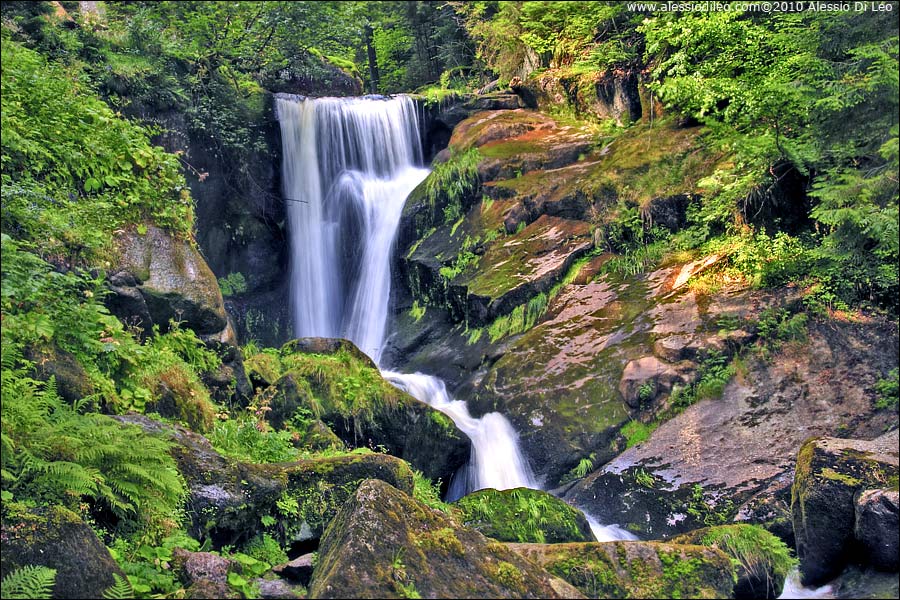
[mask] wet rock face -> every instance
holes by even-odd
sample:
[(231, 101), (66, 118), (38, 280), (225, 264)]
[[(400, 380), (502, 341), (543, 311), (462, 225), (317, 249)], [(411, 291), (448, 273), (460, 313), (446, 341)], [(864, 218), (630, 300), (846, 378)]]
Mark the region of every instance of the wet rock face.
[[(246, 149), (247, 154), (239, 168), (235, 167), (235, 160), (225, 155), (204, 136), (196, 136), (184, 113), (137, 105), (128, 107), (132, 115), (161, 125), (166, 132), (154, 140), (170, 152), (178, 153), (189, 166), (184, 172), (195, 206), (197, 244), (215, 277), (241, 276), (247, 286), (229, 299), (226, 309), (232, 317), (234, 334), (242, 340), (254, 339), (263, 344), (277, 345), (290, 338), (289, 316), (284, 309), (288, 304), (287, 273), (289, 243), (284, 227), (285, 202), (281, 196), (279, 170), (281, 159), (280, 133), (273, 109), (272, 92), (258, 91), (243, 100), (248, 122), (253, 122), (253, 150)], [(284, 71), (285, 78), (270, 82), (274, 91), (283, 91), (293, 83), (291, 67)], [(118, 302), (127, 303), (130, 299), (120, 293)]]
[(89, 526), (74, 513), (57, 505), (46, 510), (38, 511), (13, 519), (3, 518), (0, 570), (3, 578), (16, 569), (29, 565), (45, 566), (57, 570), (52, 597), (71, 599), (100, 598), (107, 589), (116, 583), (113, 573), (125, 580), (125, 574), (112, 557), (106, 547)]
[(462, 527), (445, 514), (433, 510), (383, 482), (373, 480), (362, 483), (330, 525), (319, 545), (319, 557), (310, 586), (310, 598), (391, 597), (417, 595), (424, 597), (462, 598), (477, 597), (510, 598), (580, 598), (578, 591), (563, 582), (555, 581), (548, 573), (497, 542), (489, 540), (476, 531)]
[[(626, 525), (645, 537), (666, 537), (710, 524), (740, 519), (770, 524), (788, 538), (789, 492), (798, 448), (808, 436), (842, 431), (851, 435), (875, 436), (888, 424), (887, 416), (874, 413), (871, 397), (865, 392), (896, 363), (896, 328), (891, 323), (874, 321), (868, 324), (836, 323), (811, 323), (807, 342), (787, 347), (770, 361), (747, 358), (747, 375), (728, 382), (720, 398), (698, 402), (654, 431), (649, 440), (627, 450), (571, 488), (564, 497), (585, 508), (603, 522)], [(700, 318), (718, 320), (739, 305), (741, 311), (758, 311), (768, 303), (764, 296), (746, 294), (702, 304)], [(689, 337), (700, 341), (706, 333), (701, 327)], [(873, 355), (871, 347), (885, 349)]]
[[(896, 569), (896, 551), (883, 544), (889, 531), (897, 527), (896, 501), (882, 493), (866, 494), (867, 490), (876, 490), (892, 483), (896, 486), (900, 456), (898, 431), (894, 431), (871, 441), (830, 438), (814, 438), (806, 442), (799, 452), (792, 494), (792, 512), (803, 585), (819, 585), (836, 575), (851, 558), (868, 564), (879, 563), (886, 559)], [(852, 552), (857, 542), (866, 550), (865, 554)], [(896, 535), (889, 540), (896, 545)], [(863, 538), (856, 538), (857, 531)]]
[(716, 332), (697, 329), (706, 324), (694, 299), (681, 288), (672, 295), (675, 271), (630, 278), (601, 273), (606, 257), (585, 258), (604, 240), (601, 231), (607, 213), (624, 197), (646, 206), (658, 225), (677, 227), (696, 192), (696, 182), (712, 171), (716, 159), (698, 146), (699, 131), (656, 127), (651, 134), (639, 126), (603, 148), (592, 131), (529, 109), (479, 111), (456, 125), (442, 160), (453, 154), (478, 149), (478, 184), (453, 206), (429, 206), (424, 183), (408, 198), (398, 236), (398, 260), (394, 289), (397, 311), (384, 357), (392, 363), (438, 375), (448, 381), (449, 388), (477, 414), (497, 410), (512, 420), (537, 475), (553, 488), (583, 459), (590, 457), (598, 466), (618, 453), (617, 431), (636, 412), (634, 396), (647, 379), (621, 393), (618, 388), (627, 363), (651, 356), (654, 342), (671, 334), (687, 334), (685, 357), (672, 360), (660, 356), (676, 373), (654, 382), (653, 405), (662, 404), (675, 381), (691, 378), (692, 362)]
[(733, 582), (733, 567), (728, 557), (718, 549), (692, 545), (682, 545), (653, 542), (605, 542), (600, 543), (534, 544), (507, 544), (513, 550), (576, 587), (588, 598), (731, 598)]
[(579, 75), (569, 73), (562, 69), (549, 69), (528, 79), (526, 85), (529, 95), (533, 96), (539, 108), (546, 109), (563, 104), (568, 104), (580, 116), (600, 119), (614, 119), (620, 126), (640, 120), (643, 113), (639, 88), (639, 76), (637, 72), (630, 70), (603, 73), (599, 78), (593, 76), (590, 81), (583, 80)]

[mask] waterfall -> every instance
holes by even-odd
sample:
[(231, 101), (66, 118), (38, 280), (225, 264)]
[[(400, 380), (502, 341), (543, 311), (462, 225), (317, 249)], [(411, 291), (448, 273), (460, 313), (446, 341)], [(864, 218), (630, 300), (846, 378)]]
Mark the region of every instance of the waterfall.
[[(392, 248), (406, 197), (429, 173), (422, 166), (422, 153), (415, 103), (408, 97), (383, 98), (379, 97), (305, 99), (279, 93), (275, 102), (282, 135), (283, 153), (282, 173), (292, 246), (291, 297), (296, 337), (343, 337), (351, 340), (379, 365), (385, 336), (390, 290), (390, 264)], [(454, 476), (448, 495), (451, 501), (477, 489), (539, 488), (518, 445), (518, 436), (507, 419), (498, 413), (490, 413), (478, 419), (471, 416), (465, 402), (451, 399), (443, 382), (431, 376), (383, 371), (385, 378), (413, 396), (448, 415), (472, 441), (471, 461)], [(607, 531), (597, 524), (598, 537), (621, 539), (631, 534), (614, 528)]]
[[(413, 100), (403, 96), (392, 98), (306, 99), (280, 94), (275, 100), (283, 141), (283, 183), (288, 209), (292, 246), (291, 296), (296, 337), (343, 337), (351, 340), (379, 365), (385, 333), (390, 292), (390, 267), (391, 251), (406, 197), (429, 173), (421, 167), (422, 157), (418, 120)], [(451, 400), (442, 381), (426, 375), (384, 371), (384, 376), (398, 387), (451, 417), (472, 442), (471, 462), (455, 476), (450, 495), (454, 499), (480, 488), (538, 487), (518, 446), (518, 437), (509, 422), (497, 412), (473, 419), (463, 401)]]
[(349, 339), (379, 363), (388, 311), (391, 249), (406, 197), (429, 172), (421, 167), (422, 155), (415, 104), (410, 98), (303, 99), (279, 94), (275, 104), (282, 134), (283, 154), (282, 174), (291, 236), (291, 297), (296, 337), (340, 337)]

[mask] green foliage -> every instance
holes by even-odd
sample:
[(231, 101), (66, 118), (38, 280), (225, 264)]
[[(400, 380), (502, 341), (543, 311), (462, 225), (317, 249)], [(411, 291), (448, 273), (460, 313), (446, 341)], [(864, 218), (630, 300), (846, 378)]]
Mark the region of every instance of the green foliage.
[(139, 427), (124, 425), (104, 415), (80, 413), (78, 409), (63, 402), (56, 393), (53, 379), (46, 383), (33, 380), (27, 374), (32, 365), (12, 355), (13, 351), (5, 347), (2, 379), (3, 455), (2, 460), (3, 488), (15, 494), (18, 500), (62, 504), (77, 510), (79, 501), (86, 499), (109, 510), (118, 518), (120, 529), (158, 530), (169, 527), (178, 514), (185, 491), (184, 484), (168, 452), (169, 444), (162, 440), (147, 436)]
[(28, 565), (9, 572), (0, 583), (0, 595), (5, 599), (51, 599), (52, 590), (55, 580), (57, 570), (41, 566)]
[(117, 600), (134, 598), (134, 591), (128, 580), (115, 573), (112, 574), (115, 583), (103, 592), (102, 597), (107, 600)]
[(3, 231), (33, 246), (40, 245), (44, 254), (59, 255), (67, 260), (82, 261), (108, 253), (113, 230), (148, 219), (187, 238), (193, 223), (192, 203), (176, 157), (149, 143), (149, 130), (122, 119), (80, 82), (76, 67), (67, 70), (3, 36), (2, 129)]
[(560, 479), (560, 484), (563, 484), (580, 479), (585, 477), (595, 469), (596, 454), (592, 453), (585, 457), (580, 459), (576, 466), (574, 467)]
[(218, 282), (222, 293), (225, 297), (241, 294), (247, 291), (247, 283), (243, 274), (239, 272), (235, 272), (225, 276), (227, 277), (218, 278)]
[(878, 410), (886, 410), (897, 411), (900, 404), (900, 373), (897, 367), (889, 372), (885, 378), (878, 380), (875, 384), (875, 390), (877, 394), (875, 405)]
[(414, 482), (413, 497), (419, 501), (433, 509), (441, 511), (448, 514), (451, 512), (450, 505), (442, 501), (440, 495), (440, 487), (439, 482), (434, 482), (427, 478), (419, 470), (413, 470)]
[(443, 206), (444, 223), (451, 223), (460, 217), (463, 213), (464, 206), (471, 201), (480, 184), (478, 173), (478, 164), (481, 159), (481, 155), (475, 147), (464, 152), (452, 154), (447, 161), (435, 165), (432, 171), (425, 180), (425, 197), (433, 209), (439, 205)]
[(781, 347), (782, 343), (797, 340), (806, 339), (808, 318), (806, 313), (801, 312), (793, 314), (784, 308), (770, 308), (761, 313), (757, 322), (756, 326), (759, 339), (756, 345), (756, 350), (762, 357), (767, 358)]
[(248, 462), (259, 463), (286, 462), (299, 458), (299, 452), (292, 443), (293, 433), (287, 430), (275, 431), (270, 430), (257, 419), (248, 415), (218, 421), (206, 436), (216, 450), (224, 455)]
[(126, 574), (134, 595), (141, 598), (153, 597), (157, 595), (168, 597), (179, 597), (183, 592), (183, 586), (171, 568), (175, 548), (181, 548), (193, 552), (201, 550), (199, 543), (182, 531), (176, 531), (154, 542), (143, 538), (128, 539), (123, 537), (116, 538), (110, 546), (110, 553)]
[(691, 495), (684, 508), (686, 513), (693, 518), (710, 527), (715, 526), (722, 525), (730, 521), (735, 511), (735, 507), (731, 499), (727, 499), (719, 503), (713, 496), (708, 497), (704, 492), (703, 487), (699, 484), (694, 484), (691, 489)]
[(790, 548), (780, 539), (771, 533), (756, 525), (724, 525), (708, 529), (699, 540), (701, 544), (718, 548), (729, 556), (736, 567), (741, 567), (745, 572), (764, 578), (774, 575), (778, 579), (783, 581), (791, 570), (797, 565), (797, 560), (791, 556)]
[(426, 305), (419, 305), (418, 300), (414, 300), (413, 305), (409, 312), (410, 316), (418, 323), (425, 314), (427, 307)]
[(685, 408), (701, 400), (720, 396), (728, 382), (735, 373), (735, 368), (726, 355), (716, 351), (709, 351), (698, 367), (697, 381), (683, 388), (676, 388), (671, 395), (672, 410), (679, 412)]
[(463, 497), (454, 504), (462, 513), (463, 524), (480, 531), (485, 535), (501, 541), (528, 543), (554, 543), (579, 540), (584, 540), (585, 536), (579, 528), (580, 512), (545, 492), (521, 488), (503, 491), (487, 489)]
[(288, 558), (287, 554), (277, 541), (270, 534), (264, 533), (255, 537), (245, 544), (243, 549), (243, 553), (263, 563), (267, 563), (270, 565), (279, 565), (287, 562)]
[(642, 487), (650, 489), (654, 488), (656, 486), (657, 480), (653, 474), (649, 473), (643, 468), (638, 468), (633, 473), (635, 482)]

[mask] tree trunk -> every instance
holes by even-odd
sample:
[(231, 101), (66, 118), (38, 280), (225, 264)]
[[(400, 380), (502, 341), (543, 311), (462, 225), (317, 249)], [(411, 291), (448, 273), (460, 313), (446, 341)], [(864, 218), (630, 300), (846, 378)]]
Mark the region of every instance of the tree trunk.
[(366, 24), (364, 31), (365, 41), (367, 53), (370, 79), (369, 82), (369, 90), (372, 95), (378, 93), (379, 83), (379, 77), (376, 52), (372, 39), (372, 35), (373, 31), (371, 25)]

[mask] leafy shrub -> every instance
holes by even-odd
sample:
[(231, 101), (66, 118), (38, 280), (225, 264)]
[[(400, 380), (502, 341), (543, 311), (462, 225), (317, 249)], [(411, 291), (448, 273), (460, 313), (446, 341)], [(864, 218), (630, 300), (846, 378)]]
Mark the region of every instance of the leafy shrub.
[(413, 497), (429, 507), (449, 514), (451, 510), (450, 505), (441, 500), (439, 483), (433, 482), (422, 474), (419, 470), (413, 470), (414, 482)]
[(288, 561), (288, 556), (278, 542), (270, 534), (264, 533), (255, 537), (245, 544), (243, 549), (243, 553), (257, 560), (273, 565), (277, 565), (282, 564)]
[(231, 418), (216, 423), (206, 437), (217, 451), (225, 455), (252, 463), (266, 463), (290, 461), (298, 458), (299, 453), (292, 443), (292, 433), (288, 431), (270, 431), (256, 419), (245, 415), (245, 417)]
[(119, 528), (158, 531), (170, 529), (175, 525), (185, 491), (184, 484), (168, 451), (170, 444), (160, 439), (148, 436), (139, 427), (124, 425), (105, 415), (78, 412), (81, 407), (65, 404), (55, 391), (54, 381), (40, 382), (27, 376), (33, 365), (21, 358), (12, 348), (4, 347), (2, 378), (2, 459), (3, 489), (14, 494), (18, 500), (63, 504), (77, 511), (79, 501), (86, 499), (112, 512), (119, 519)]
[(177, 157), (149, 144), (149, 130), (120, 118), (78, 80), (77, 68), (70, 72), (4, 36), (2, 43), (2, 141), (3, 231), (32, 244), (40, 244), (46, 254), (57, 254), (69, 260), (83, 261), (109, 251), (113, 230), (148, 219), (183, 236), (189, 238), (193, 221), (192, 201), (185, 185)]
[(218, 278), (218, 282), (222, 293), (226, 297), (240, 294), (247, 291), (247, 283), (243, 274), (239, 272), (234, 272), (222, 278)]
[(875, 384), (875, 390), (878, 395), (875, 404), (876, 408), (883, 410), (888, 410), (897, 411), (900, 404), (900, 373), (897, 367), (889, 372), (885, 378), (878, 380)]

